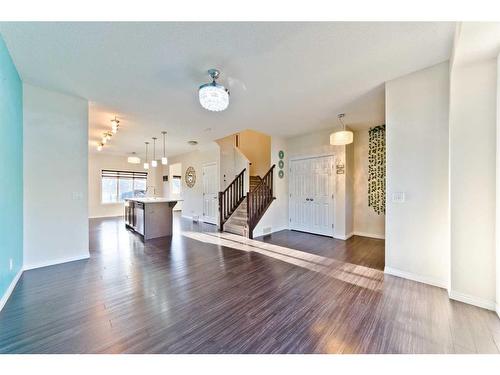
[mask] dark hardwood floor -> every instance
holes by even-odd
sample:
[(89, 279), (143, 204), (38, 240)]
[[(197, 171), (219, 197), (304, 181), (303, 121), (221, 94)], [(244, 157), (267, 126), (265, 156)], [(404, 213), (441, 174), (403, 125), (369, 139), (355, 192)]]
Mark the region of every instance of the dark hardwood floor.
[(262, 239), (249, 240), (229, 234), (216, 232), (215, 226), (195, 224), (177, 217), (174, 237), (144, 242), (124, 228), (123, 220), (116, 218), (91, 220), (90, 246), (92, 258), (25, 272), (0, 315), (0, 353), (497, 353), (500, 345), (500, 322), (495, 313), (449, 300), (445, 290), (383, 274), (383, 240), (354, 237), (345, 241), (284, 230)]

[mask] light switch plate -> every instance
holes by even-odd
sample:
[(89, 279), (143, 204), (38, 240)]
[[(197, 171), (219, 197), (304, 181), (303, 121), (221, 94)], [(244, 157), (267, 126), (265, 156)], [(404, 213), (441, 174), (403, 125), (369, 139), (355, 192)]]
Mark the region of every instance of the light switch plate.
[(392, 201), (396, 203), (401, 203), (405, 202), (405, 192), (394, 192), (392, 195)]

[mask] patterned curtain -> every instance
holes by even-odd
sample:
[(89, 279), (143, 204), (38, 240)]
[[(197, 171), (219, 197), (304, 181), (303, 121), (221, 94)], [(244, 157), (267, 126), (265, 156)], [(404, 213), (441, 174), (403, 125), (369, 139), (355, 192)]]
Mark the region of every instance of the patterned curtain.
[(368, 206), (373, 208), (378, 215), (385, 214), (386, 180), (386, 154), (385, 131), (385, 124), (369, 129), (369, 141), (368, 160), (369, 164), (368, 171)]

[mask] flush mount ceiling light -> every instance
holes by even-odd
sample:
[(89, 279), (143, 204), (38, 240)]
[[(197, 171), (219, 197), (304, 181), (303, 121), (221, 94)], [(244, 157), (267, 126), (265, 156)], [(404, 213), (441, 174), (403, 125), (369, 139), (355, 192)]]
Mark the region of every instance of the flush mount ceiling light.
[(141, 161), (139, 157), (137, 157), (135, 152), (132, 152), (132, 156), (130, 156), (127, 158), (127, 162), (131, 164), (140, 164)]
[(199, 143), (195, 140), (191, 140), (187, 142), (188, 144), (192, 146), (195, 146)]
[(215, 69), (209, 69), (208, 73), (212, 79), (212, 82), (204, 84), (199, 87), (199, 100), (202, 107), (210, 111), (215, 111), (217, 112), (225, 110), (228, 106), (229, 102), (229, 90), (223, 86), (216, 83), (216, 79), (218, 78), (220, 74), (219, 70)]
[(163, 139), (163, 158), (162, 156), (161, 161), (162, 165), (166, 165), (168, 164), (168, 160), (165, 153), (166, 146), (165, 148), (166, 140), (166, 136), (167, 132), (166, 131), (162, 131)]
[(353, 132), (345, 129), (345, 125), (342, 119), (346, 115), (344, 114), (340, 114), (337, 116), (342, 128), (342, 130), (334, 132), (330, 134), (330, 144), (333, 145), (345, 145), (349, 144), (353, 142)]

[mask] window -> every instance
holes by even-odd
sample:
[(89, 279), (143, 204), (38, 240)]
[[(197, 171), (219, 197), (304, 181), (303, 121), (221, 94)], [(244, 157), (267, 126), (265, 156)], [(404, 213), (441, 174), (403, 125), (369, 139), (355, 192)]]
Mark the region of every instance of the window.
[(109, 170), (102, 170), (101, 179), (101, 203), (116, 203), (123, 202), (125, 198), (128, 198), (145, 196), (146, 190), (147, 176), (147, 172), (133, 172)]
[(172, 194), (175, 195), (180, 195), (181, 193), (181, 176), (175, 175), (173, 175), (172, 182)]

